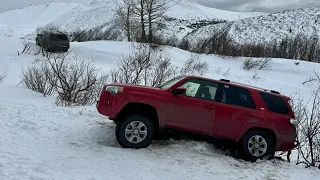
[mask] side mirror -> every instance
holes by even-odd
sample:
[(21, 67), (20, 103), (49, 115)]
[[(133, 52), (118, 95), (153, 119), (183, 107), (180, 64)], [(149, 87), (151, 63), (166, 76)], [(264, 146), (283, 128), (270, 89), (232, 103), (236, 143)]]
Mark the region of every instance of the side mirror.
[(175, 91), (174, 89), (172, 93), (175, 95), (183, 95), (186, 91), (187, 89), (183, 87), (179, 87), (175, 89)]

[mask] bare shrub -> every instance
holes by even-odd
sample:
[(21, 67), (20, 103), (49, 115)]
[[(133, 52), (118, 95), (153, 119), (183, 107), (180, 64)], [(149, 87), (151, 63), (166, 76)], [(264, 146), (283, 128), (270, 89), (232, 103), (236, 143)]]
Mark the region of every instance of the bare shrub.
[(100, 87), (101, 91), (101, 87), (99, 83), (97, 83), (97, 70), (93, 63), (93, 61), (84, 59), (73, 55), (67, 54), (50, 54), (50, 55), (40, 57), (43, 59), (38, 59), (35, 65), (29, 67), (27, 71), (23, 73), (23, 79), (22, 81), (28, 88), (41, 93), (45, 96), (48, 95), (57, 94), (57, 105), (67, 106), (90, 105), (94, 103), (96, 99)]
[(142, 44), (137, 47), (137, 51), (134, 52), (122, 57), (122, 58), (118, 63), (118, 69), (112, 70), (110, 75), (113, 82), (124, 83), (136, 84), (140, 84), (143, 79), (142, 78), (143, 72), (145, 69), (149, 69), (151, 67), (155, 64), (152, 58), (153, 49), (149, 47), (149, 46), (145, 44)]
[(99, 26), (82, 30), (79, 29), (74, 31), (70, 33), (69, 34), (71, 40), (69, 41), (76, 42), (84, 42), (88, 41), (105, 40), (123, 40), (121, 34), (121, 33), (116, 27), (116, 25), (112, 24), (105, 24), (100, 26)]
[(23, 54), (27, 54), (30, 50), (32, 46), (31, 47), (31, 42), (26, 40), (24, 40), (23, 43), (23, 49), (21, 53)]
[(199, 60), (200, 56), (200, 54), (191, 54), (191, 55), (184, 64), (180, 71), (180, 74), (185, 75), (202, 75), (208, 71), (209, 67), (208, 63), (206, 62), (202, 62)]
[(110, 78), (108, 74), (103, 74), (98, 78), (97, 79), (97, 80), (95, 84), (92, 89), (93, 89), (93, 93), (92, 91), (94, 97), (93, 100), (94, 101), (99, 98), (99, 97), (104, 86), (108, 83), (109, 83), (109, 78)]
[(54, 93), (55, 88), (57, 80), (50, 68), (46, 63), (42, 63), (39, 65), (33, 65), (27, 69), (27, 71), (22, 73), (23, 78), (22, 81), (23, 83), (27, 88), (40, 93), (44, 95), (44, 96), (51, 95)]
[(160, 56), (153, 67), (145, 71), (144, 78), (145, 85), (147, 85), (157, 87), (161, 85), (168, 80), (174, 77), (174, 76), (177, 72), (176, 71), (176, 67), (172, 65), (169, 58)]
[(260, 66), (260, 63), (259, 62), (254, 60), (251, 58), (246, 58), (246, 60), (244, 62), (243, 66), (242, 66), (244, 70), (250, 70), (256, 68)]
[(295, 117), (297, 121), (298, 119), (299, 125), (297, 129), (298, 137), (297, 136), (298, 147), (297, 145), (298, 154), (297, 165), (302, 163), (309, 167), (311, 166), (320, 168), (320, 83), (318, 88), (314, 91), (312, 97), (306, 103), (301, 96), (296, 97), (292, 104), (296, 117)]
[(252, 74), (252, 79), (256, 80), (260, 79), (259, 75), (257, 71), (254, 71), (253, 76)]
[(260, 64), (258, 70), (260, 70), (270, 68), (271, 64), (270, 64), (272, 59), (270, 58), (264, 58), (260, 60), (259, 63)]
[(230, 74), (230, 72), (231, 68), (230, 68), (224, 72), (223, 75), (225, 77), (229, 76)]
[[(164, 45), (176, 47), (177, 46), (177, 42), (179, 41), (177, 36), (173, 36), (166, 38), (166, 40), (164, 41)], [(179, 48), (183, 49), (180, 47), (179, 47)]]
[(48, 58), (47, 62), (52, 71), (52, 73), (56, 76), (57, 80), (56, 86), (58, 95), (57, 100), (57, 105), (67, 106), (78, 105), (90, 105), (95, 102), (94, 87), (97, 81), (97, 70), (93, 63), (93, 61), (89, 60), (82, 59), (79, 57), (71, 55), (72, 56), (67, 55), (63, 56), (53, 56), (52, 58)]
[(217, 67), (213, 70), (218, 74), (220, 74), (222, 70), (222, 68), (221, 67)]
[(313, 82), (317, 82), (315, 83), (320, 84), (320, 75), (318, 75), (313, 69), (314, 75), (315, 76), (312, 76), (306, 80), (306, 81), (301, 84), (304, 84)]
[(60, 32), (60, 28), (52, 24), (49, 24), (42, 27), (38, 27), (36, 30), (36, 33), (39, 34), (45, 34), (56, 33)]
[(185, 38), (184, 37), (178, 45), (178, 48), (185, 50), (190, 50), (191, 46), (189, 40)]
[[(275, 41), (263, 44), (258, 44), (252, 43), (242, 44), (238, 43), (236, 39), (229, 35), (230, 28), (232, 27), (232, 21), (219, 28), (212, 29), (212, 34), (209, 38), (197, 40), (197, 48), (191, 48), (187, 49), (198, 53), (215, 54), (223, 56), (232, 57), (260, 57), (278, 58), (295, 59), (314, 62), (320, 62), (320, 39), (318, 34), (315, 30), (311, 36), (306, 35), (301, 33), (296, 35), (295, 37), (287, 37), (283, 38), (280, 42), (276, 40)], [(182, 46), (177, 46), (181, 48), (186, 49)]]
[(6, 73), (2, 73), (1, 75), (0, 73), (0, 83), (2, 83), (6, 77), (8, 75)]
[(186, 62), (183, 67), (177, 67), (171, 64), (169, 57), (164, 56), (160, 54), (158, 50), (154, 50), (151, 46), (147, 45), (139, 45), (136, 51), (127, 55), (122, 57), (118, 62), (118, 68), (114, 69), (109, 72), (108, 77), (109, 81), (117, 83), (123, 83), (136, 84), (150, 86), (159, 86), (175, 76), (180, 75), (201, 75), (205, 73), (208, 69), (208, 64), (205, 62), (201, 62), (198, 55), (192, 55)]

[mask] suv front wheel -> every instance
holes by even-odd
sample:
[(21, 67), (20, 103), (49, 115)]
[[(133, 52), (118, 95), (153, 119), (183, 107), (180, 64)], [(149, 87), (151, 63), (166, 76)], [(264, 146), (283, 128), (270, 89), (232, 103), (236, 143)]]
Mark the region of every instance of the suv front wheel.
[(118, 122), (116, 128), (116, 137), (118, 142), (122, 147), (127, 148), (144, 148), (148, 147), (152, 140), (154, 136), (154, 126), (152, 122), (147, 118), (139, 115), (133, 115), (135, 116), (130, 116)]
[(273, 157), (275, 153), (275, 140), (270, 136), (268, 132), (261, 130), (251, 130), (244, 135), (242, 139), (240, 147), (241, 149), (242, 155), (245, 160), (252, 161), (256, 161), (257, 159), (268, 158), (273, 158)]

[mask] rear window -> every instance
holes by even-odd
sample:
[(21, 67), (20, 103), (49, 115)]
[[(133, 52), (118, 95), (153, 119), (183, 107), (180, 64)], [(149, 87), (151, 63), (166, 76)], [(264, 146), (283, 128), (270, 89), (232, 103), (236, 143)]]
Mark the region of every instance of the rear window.
[(66, 35), (60, 34), (51, 34), (51, 39), (54, 40), (59, 40), (68, 41), (68, 37)]
[(272, 112), (282, 114), (288, 114), (290, 111), (287, 104), (284, 99), (278, 96), (273, 95), (261, 92), (260, 93), (260, 94), (269, 110)]
[(62, 40), (68, 40), (67, 36), (65, 35), (58, 35), (58, 38)]
[(247, 89), (239, 87), (228, 85), (223, 85), (223, 86), (220, 96), (219, 96), (217, 101), (222, 103), (237, 106), (252, 109), (256, 109), (256, 107), (252, 97), (250, 93)]

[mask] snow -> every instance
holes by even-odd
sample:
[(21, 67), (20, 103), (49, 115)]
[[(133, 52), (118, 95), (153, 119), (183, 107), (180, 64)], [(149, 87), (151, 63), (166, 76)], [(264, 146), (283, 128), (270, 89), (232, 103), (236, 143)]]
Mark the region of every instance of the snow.
[(215, 19), (231, 21), (236, 20), (252, 17), (258, 16), (266, 14), (267, 13), (255, 12), (234, 12), (216, 9), (215, 8), (211, 8), (195, 3), (187, 1), (183, 1), (178, 4), (170, 8), (166, 15), (179, 19), (200, 20), (211, 20)]
[(230, 34), (237, 42), (242, 43), (265, 43), (280, 39), (287, 37), (294, 37), (301, 33), (302, 34), (309, 36), (316, 34), (320, 37), (320, 19), (319, 21), (320, 13), (320, 7), (309, 7), (311, 8), (306, 8), (289, 11), (285, 11), (277, 13), (271, 14), (267, 14), (259, 16), (243, 19), (236, 21), (213, 25), (209, 25), (201, 28), (194, 32), (188, 36), (193, 39), (198, 39), (205, 38), (213, 34), (215, 29), (220, 29), (225, 27), (231, 25)]
[[(104, 1), (97, 0), (85, 3), (71, 3), (53, 2), (42, 5), (31, 5), (27, 7), (2, 13), (0, 13), (0, 22), (12, 26), (16, 28), (21, 27), (33, 29), (47, 25), (53, 25), (59, 28), (59, 30), (67, 32), (72, 32), (76, 30), (88, 30), (92, 28), (101, 27), (105, 30), (110, 28), (115, 29), (119, 27), (115, 27), (110, 23), (114, 15), (116, 6), (114, 1), (110, 0)], [(161, 22), (166, 26), (166, 32), (160, 31), (165, 37), (169, 37), (178, 35), (179, 39), (181, 39), (189, 33), (195, 29), (193, 28), (187, 27), (194, 23), (197, 23), (201, 21), (230, 21), (263, 15), (267, 13), (251, 12), (234, 12), (221, 10), (207, 7), (185, 0), (183, 0), (169, 8), (165, 15), (167, 19)], [(121, 36), (116, 40), (124, 40), (125, 36)], [(32, 33), (32, 30), (27, 32)]]
[(0, 22), (1, 22), (14, 27), (24, 27), (37, 28), (37, 27), (48, 23), (49, 22), (53, 21), (57, 18), (69, 11), (78, 6), (80, 4), (72, 3), (66, 3), (54, 2), (56, 3), (51, 3), (44, 5), (31, 5), (25, 8), (9, 11), (0, 14)]
[[(55, 97), (45, 97), (20, 85), (22, 71), (34, 62), (36, 56), (29, 54), (21, 54), (23, 44), (20, 38), (33, 31), (37, 26), (46, 24), (44, 16), (33, 16), (30, 9), (30, 17), (24, 16), (31, 21), (12, 22), (5, 18), (17, 19), (16, 14), (0, 14), (0, 74), (6, 73), (7, 77), (0, 85), (0, 179), (8, 180), (31, 179), (136, 179), (172, 180), (179, 179), (250, 179), (281, 179), (286, 180), (296, 179), (317, 180), (320, 176), (319, 170), (314, 168), (303, 168), (305, 166), (278, 160), (260, 161), (253, 163), (245, 162), (226, 155), (224, 151), (218, 149), (209, 143), (187, 140), (154, 141), (147, 149), (124, 149), (120, 147), (116, 140), (114, 132), (115, 124), (106, 117), (99, 115), (94, 106), (68, 108), (55, 106)], [(260, 79), (252, 79), (253, 71), (246, 71), (241, 68), (245, 58), (224, 58), (214, 55), (202, 55), (200, 59), (209, 63), (209, 72), (203, 76), (217, 79), (221, 78), (233, 80), (280, 91), (286, 95), (300, 91), (306, 98), (310, 97), (312, 89), (307, 85), (302, 85), (303, 81), (313, 75), (313, 70), (320, 73), (320, 64), (305, 62), (295, 65), (293, 60), (279, 59), (272, 60), (270, 69), (257, 71)], [(134, 43), (108, 41), (95, 41), (97, 42), (71, 43), (71, 53), (81, 56), (94, 59), (102, 74), (116, 67), (118, 58), (133, 51)], [(165, 47), (162, 53), (171, 58), (173, 64), (181, 65), (190, 57), (191, 53), (172, 47)], [(75, 8), (85, 8), (81, 5), (60, 4), (61, 11), (53, 13), (50, 20), (59, 18), (60, 14)], [(26, 8), (14, 11), (21, 12), (25, 13)], [(31, 6), (32, 9), (44, 8), (37, 6)], [(52, 3), (49, 7), (59, 5)], [(225, 73), (229, 69), (230, 73)]]
[(115, 125), (104, 117), (100, 116), (93, 107), (85, 107), (71, 108), (57, 107), (53, 105), (53, 97), (45, 98), (38, 94), (22, 88), (5, 84), (0, 84), (0, 110), (2, 119), (0, 123), (1, 132), (0, 141), (0, 179), (103, 179), (187, 179), (295, 179), (317, 179), (320, 174), (317, 169), (307, 169), (293, 164), (280, 161), (261, 161), (254, 163), (244, 162), (224, 155), (222, 151), (215, 149), (213, 145), (204, 142), (186, 141), (155, 141), (147, 149), (134, 150), (121, 148), (116, 142), (114, 132)]

